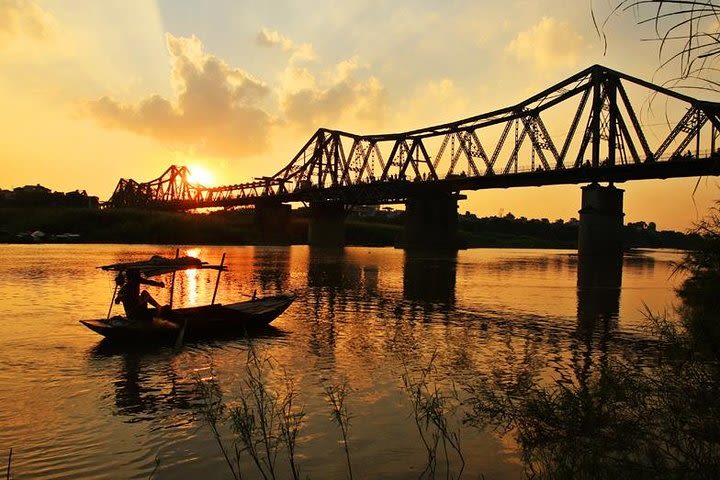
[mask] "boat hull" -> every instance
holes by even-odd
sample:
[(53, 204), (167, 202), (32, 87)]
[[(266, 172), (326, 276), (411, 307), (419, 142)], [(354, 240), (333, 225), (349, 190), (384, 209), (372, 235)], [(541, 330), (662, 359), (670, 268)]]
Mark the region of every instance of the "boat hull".
[(278, 295), (259, 299), (224, 305), (218, 304), (184, 308), (167, 311), (155, 311), (151, 320), (131, 321), (119, 315), (110, 319), (88, 320), (80, 320), (81, 323), (91, 330), (111, 340), (151, 341), (176, 339), (182, 330), (185, 338), (204, 338), (227, 335), (238, 335), (267, 326), (290, 306), (295, 297), (291, 295)]

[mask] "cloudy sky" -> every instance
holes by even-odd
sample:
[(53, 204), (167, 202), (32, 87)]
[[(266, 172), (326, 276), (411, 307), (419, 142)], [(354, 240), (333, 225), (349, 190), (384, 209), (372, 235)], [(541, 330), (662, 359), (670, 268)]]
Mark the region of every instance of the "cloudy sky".
[[(465, 0), (269, 1), (103, 0), (0, 0), (0, 146), (0, 189), (38, 183), (60, 191), (83, 189), (107, 199), (121, 176), (149, 181), (174, 162), (210, 170), (215, 184), (237, 183), (280, 170), (320, 126), (359, 133), (397, 132), (455, 120), (515, 103), (597, 62), (640, 78), (661, 80), (677, 72), (658, 72), (657, 43), (642, 40), (653, 37), (651, 26), (637, 27), (634, 12), (612, 17), (604, 29), (608, 37), (607, 52), (592, 23), (591, 6), (602, 23), (614, 2), (606, 0)], [(702, 180), (695, 194), (696, 179), (625, 183), (626, 221), (655, 220), (660, 228), (688, 228), (719, 196), (716, 180)], [(460, 208), (483, 216), (509, 212), (530, 217), (576, 218), (581, 193), (576, 185), (527, 189), (492, 190), (470, 193)]]

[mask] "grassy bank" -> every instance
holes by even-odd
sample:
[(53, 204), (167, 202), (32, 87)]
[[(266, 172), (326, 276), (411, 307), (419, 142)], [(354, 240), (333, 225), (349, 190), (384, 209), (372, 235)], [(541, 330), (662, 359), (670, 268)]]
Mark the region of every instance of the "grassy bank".
[(6, 241), (11, 241), (15, 236), (24, 232), (41, 231), (49, 235), (68, 233), (80, 234), (79, 241), (94, 243), (155, 243), (162, 244), (185, 243), (212, 244), (243, 244), (252, 243), (255, 239), (251, 216), (244, 212), (224, 212), (220, 214), (201, 214), (197, 215), (182, 213), (135, 210), (109, 210), (62, 208), (8, 208), (0, 209), (0, 228)]
[[(199, 214), (142, 210), (103, 210), (87, 208), (29, 207), (0, 207), (0, 241), (8, 243), (23, 241), (19, 236), (25, 234), (24, 241), (31, 241), (28, 233), (42, 230), (46, 235), (43, 241), (53, 241), (53, 235), (71, 233), (79, 235), (76, 241), (88, 243), (119, 243), (256, 245), (264, 243), (255, 226), (253, 210), (222, 211)], [(459, 222), (459, 238), (468, 247), (545, 248), (577, 248), (577, 223), (504, 217), (469, 218), (465, 215)], [(345, 223), (347, 245), (393, 246), (402, 238), (403, 228), (402, 214), (391, 217), (381, 215), (365, 217), (350, 214)], [(624, 228), (627, 247), (655, 247), (692, 248), (695, 238), (678, 232), (665, 232), (629, 225)], [(308, 224), (307, 211), (300, 209), (292, 211), (284, 244), (306, 244)]]

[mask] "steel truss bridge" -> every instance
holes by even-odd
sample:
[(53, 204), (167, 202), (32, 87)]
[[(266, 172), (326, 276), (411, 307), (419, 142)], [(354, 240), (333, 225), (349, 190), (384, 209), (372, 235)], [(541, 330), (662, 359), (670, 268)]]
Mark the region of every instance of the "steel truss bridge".
[[(455, 193), (466, 190), (599, 182), (622, 182), (630, 180), (715, 175), (720, 175), (720, 152), (716, 148), (720, 122), (720, 103), (698, 100), (596, 64), (518, 104), (455, 122), (394, 134), (362, 135), (321, 128), (305, 144), (288, 164), (272, 176), (261, 177), (249, 182), (217, 187), (206, 187), (189, 183), (187, 167), (172, 166), (157, 179), (143, 183), (121, 178), (107, 205), (111, 207), (133, 207), (184, 210), (207, 207), (249, 206), (269, 202), (337, 202), (346, 205), (398, 203), (413, 197), (436, 193)], [(653, 110), (659, 110), (656, 124), (643, 124), (637, 114), (644, 108), (649, 116)]]

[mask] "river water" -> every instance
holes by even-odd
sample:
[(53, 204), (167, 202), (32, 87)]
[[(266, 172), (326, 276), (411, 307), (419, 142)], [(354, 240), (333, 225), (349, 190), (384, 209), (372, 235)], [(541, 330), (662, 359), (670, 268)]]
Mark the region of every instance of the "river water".
[[(251, 347), (271, 375), (291, 378), (305, 414), (297, 442), (297, 462), (304, 478), (347, 478), (348, 471), (340, 428), (333, 421), (325, 389), (345, 384), (349, 388), (345, 401), (350, 417), (349, 452), (354, 478), (419, 478), (428, 460), (414, 417), (410, 397), (403, 387), (403, 375), (416, 379), (434, 355), (429, 388), (463, 391), (479, 372), (492, 370), (493, 366), (539, 362), (549, 380), (602, 356), (631, 351), (639, 364), (652, 361), (652, 343), (643, 312), (672, 310), (678, 277), (670, 275), (679, 252), (643, 250), (624, 256), (621, 289), (577, 286), (577, 263), (574, 250), (469, 249), (454, 255), (410, 255), (397, 249), (352, 247), (334, 252), (301, 247), (181, 247), (181, 252), (217, 263), (224, 251), (230, 271), (221, 277), (217, 301), (234, 302), (257, 289), (258, 295), (293, 290), (298, 300), (272, 324), (276, 328), (253, 337), (122, 351), (100, 342), (100, 337), (79, 324), (77, 320), (106, 317), (113, 287), (112, 276), (94, 267), (110, 263), (143, 259), (155, 254), (174, 255), (174, 247), (141, 245), (0, 245), (0, 283), (0, 466), (4, 474), (9, 448), (13, 448), (12, 478), (231, 478), (228, 467), (199, 409), (204, 401), (197, 382), (211, 382), (222, 391), (227, 405), (237, 403), (245, 376), (248, 351)], [(525, 470), (512, 436), (479, 430), (462, 422), (462, 411), (447, 411), (451, 429), (460, 436), (466, 478), (519, 478)], [(174, 305), (209, 304), (215, 283), (214, 272), (185, 271), (177, 275)], [(277, 460), (278, 477), (287, 479), (289, 471), (282, 451)], [(245, 478), (259, 478), (247, 457), (240, 464)], [(150, 289), (161, 302), (168, 302), (169, 289)], [(224, 423), (219, 428), (227, 443), (233, 435)], [(452, 457), (453, 476), (459, 471), (459, 459)]]

